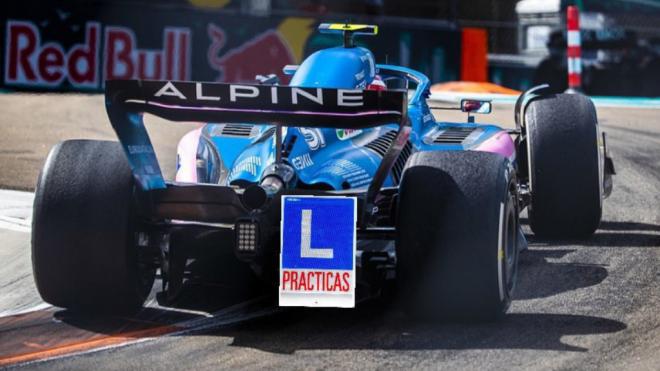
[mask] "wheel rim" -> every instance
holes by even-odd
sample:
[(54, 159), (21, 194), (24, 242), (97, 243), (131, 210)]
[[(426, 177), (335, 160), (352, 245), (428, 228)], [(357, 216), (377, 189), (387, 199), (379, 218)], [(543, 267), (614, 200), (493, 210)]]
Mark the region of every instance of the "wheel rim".
[(517, 253), (517, 227), (514, 202), (513, 195), (509, 195), (509, 206), (507, 209), (507, 216), (505, 236), (506, 236), (505, 245), (505, 266), (506, 288), (509, 296), (512, 292), (515, 286)]

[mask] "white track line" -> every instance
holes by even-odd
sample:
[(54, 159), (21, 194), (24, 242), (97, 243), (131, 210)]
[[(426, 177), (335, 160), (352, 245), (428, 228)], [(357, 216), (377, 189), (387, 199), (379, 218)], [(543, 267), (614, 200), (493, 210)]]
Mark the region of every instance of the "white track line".
[(32, 206), (34, 198), (34, 194), (31, 192), (27, 192), (8, 190), (0, 190), (0, 228), (15, 231), (29, 233), (31, 230)]
[(38, 311), (47, 309), (52, 307), (50, 304), (43, 302), (29, 307), (15, 310), (6, 310), (0, 312), (0, 318), (25, 314)]

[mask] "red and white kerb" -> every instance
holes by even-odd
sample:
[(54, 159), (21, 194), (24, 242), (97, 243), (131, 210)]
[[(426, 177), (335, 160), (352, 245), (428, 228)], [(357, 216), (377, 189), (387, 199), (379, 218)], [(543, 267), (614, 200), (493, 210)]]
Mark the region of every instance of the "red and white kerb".
[(579, 12), (577, 6), (567, 6), (567, 47), (568, 69), (568, 86), (569, 90), (579, 90), (581, 86), (581, 74), (582, 70), (581, 65), (581, 43), (579, 23)]

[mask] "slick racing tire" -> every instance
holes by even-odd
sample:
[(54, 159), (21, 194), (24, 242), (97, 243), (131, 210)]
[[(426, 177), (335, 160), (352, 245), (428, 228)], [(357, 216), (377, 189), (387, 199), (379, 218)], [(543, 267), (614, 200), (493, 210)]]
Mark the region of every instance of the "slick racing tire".
[(601, 218), (602, 196), (602, 169), (599, 151), (599, 132), (595, 107), (588, 97), (577, 94), (557, 94), (532, 100), (525, 111), (525, 120), (527, 136), (526, 142), (529, 165), (531, 201), (529, 208), (529, 216), (530, 226), (535, 235), (542, 238), (559, 239), (588, 237), (597, 229)]
[(497, 154), (478, 152), (418, 152), (409, 158), (401, 181), (398, 205), (396, 250), (398, 295), (405, 310), (414, 317), (431, 320), (494, 320), (504, 315), (510, 304), (515, 287), (518, 262), (518, 206), (515, 173), (508, 160)]
[(76, 311), (89, 312), (130, 312), (140, 308), (151, 289), (155, 275), (154, 267), (143, 263), (135, 242), (134, 184), (131, 172), (119, 143), (103, 141), (73, 140), (57, 144), (50, 152), (38, 180), (34, 203), (32, 231), (32, 265), (37, 288), (42, 298), (50, 304)]

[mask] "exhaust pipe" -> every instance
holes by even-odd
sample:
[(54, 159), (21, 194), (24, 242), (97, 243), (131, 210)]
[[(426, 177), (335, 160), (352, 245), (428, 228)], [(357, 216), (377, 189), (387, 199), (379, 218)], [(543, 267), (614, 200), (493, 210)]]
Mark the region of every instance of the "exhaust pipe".
[(252, 185), (246, 188), (242, 196), (243, 205), (252, 210), (256, 210), (262, 208), (267, 202), (284, 189), (291, 181), (295, 175), (295, 171), (290, 165), (283, 163), (275, 163), (268, 166), (264, 171), (260, 185)]

